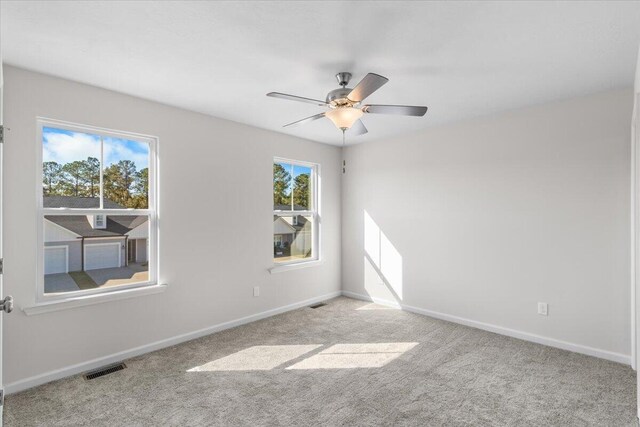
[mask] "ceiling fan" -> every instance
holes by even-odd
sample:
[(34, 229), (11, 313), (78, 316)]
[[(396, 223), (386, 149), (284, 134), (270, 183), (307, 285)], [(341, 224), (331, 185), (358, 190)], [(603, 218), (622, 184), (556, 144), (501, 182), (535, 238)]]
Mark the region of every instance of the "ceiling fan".
[(352, 75), (348, 72), (340, 72), (335, 76), (341, 88), (330, 91), (327, 95), (325, 101), (296, 96), (277, 92), (270, 92), (266, 96), (314, 104), (329, 108), (329, 111), (321, 113), (284, 125), (284, 127), (296, 126), (307, 123), (326, 117), (330, 119), (343, 133), (350, 129), (354, 135), (361, 135), (368, 132), (366, 128), (360, 119), (365, 113), (402, 115), (409, 116), (424, 116), (427, 111), (427, 106), (381, 105), (369, 104), (361, 105), (364, 100), (387, 82), (387, 78), (370, 72), (352, 89), (347, 87)]

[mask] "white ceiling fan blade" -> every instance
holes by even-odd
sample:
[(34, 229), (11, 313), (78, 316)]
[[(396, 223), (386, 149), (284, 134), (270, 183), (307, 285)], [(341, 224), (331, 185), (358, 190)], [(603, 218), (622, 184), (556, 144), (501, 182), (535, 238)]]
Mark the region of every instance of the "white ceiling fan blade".
[(360, 102), (362, 101), (382, 86), (388, 82), (388, 78), (372, 73), (368, 73), (348, 95), (348, 99), (354, 102)]
[(314, 104), (320, 106), (328, 106), (328, 104), (324, 101), (308, 98), (291, 95), (282, 93), (274, 92), (270, 92), (266, 96), (283, 99)]
[(354, 122), (354, 123), (349, 130), (349, 134), (356, 136), (364, 134), (366, 134), (368, 131), (363, 122), (359, 119), (358, 120)]
[(282, 127), (291, 127), (296, 126), (310, 122), (311, 122), (324, 117), (326, 113), (321, 113), (316, 115), (315, 115), (293, 122), (285, 125)]
[(424, 116), (429, 108), (425, 106), (416, 106), (394, 105), (365, 105), (361, 110), (366, 113), (383, 114), (399, 115), (410, 116)]

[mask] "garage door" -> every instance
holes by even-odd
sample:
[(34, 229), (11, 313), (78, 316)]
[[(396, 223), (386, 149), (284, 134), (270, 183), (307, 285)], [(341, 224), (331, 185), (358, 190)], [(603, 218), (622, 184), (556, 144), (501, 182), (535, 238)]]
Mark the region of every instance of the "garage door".
[(120, 267), (120, 243), (109, 243), (107, 244), (85, 244), (85, 270), (90, 270), (106, 268)]
[(68, 271), (67, 247), (45, 247), (44, 268), (46, 274), (67, 273)]

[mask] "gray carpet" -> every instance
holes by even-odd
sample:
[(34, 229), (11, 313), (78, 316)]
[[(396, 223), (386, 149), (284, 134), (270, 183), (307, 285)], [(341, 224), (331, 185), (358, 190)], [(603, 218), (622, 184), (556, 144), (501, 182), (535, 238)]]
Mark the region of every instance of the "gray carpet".
[(419, 426), (582, 426), (587, 425), (610, 426), (635, 425), (635, 374), (629, 367), (610, 362), (346, 298), (337, 298), (319, 309), (304, 308), (125, 361), (128, 369), (86, 382), (80, 375), (6, 397), (4, 420), (7, 426), (72, 425), (111, 426), (298, 426), (307, 425), (352, 426), (404, 425)]

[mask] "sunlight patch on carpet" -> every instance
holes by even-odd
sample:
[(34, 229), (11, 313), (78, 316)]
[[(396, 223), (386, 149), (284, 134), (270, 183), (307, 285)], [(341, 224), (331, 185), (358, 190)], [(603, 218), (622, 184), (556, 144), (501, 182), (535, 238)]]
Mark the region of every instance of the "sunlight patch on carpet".
[(406, 352), (410, 350), (418, 344), (417, 342), (407, 342), (405, 343), (370, 343), (336, 344), (322, 351), (287, 368), (291, 370), (308, 369), (345, 369), (368, 368), (380, 368), (399, 357)]
[(322, 346), (313, 344), (314, 345), (267, 345), (250, 347), (227, 356), (190, 369), (186, 372), (240, 371), (270, 370), (276, 367), (301, 356)]
[(386, 306), (374, 303), (369, 303), (355, 309), (359, 311), (362, 310), (398, 310), (401, 308), (397, 307), (394, 307)]

